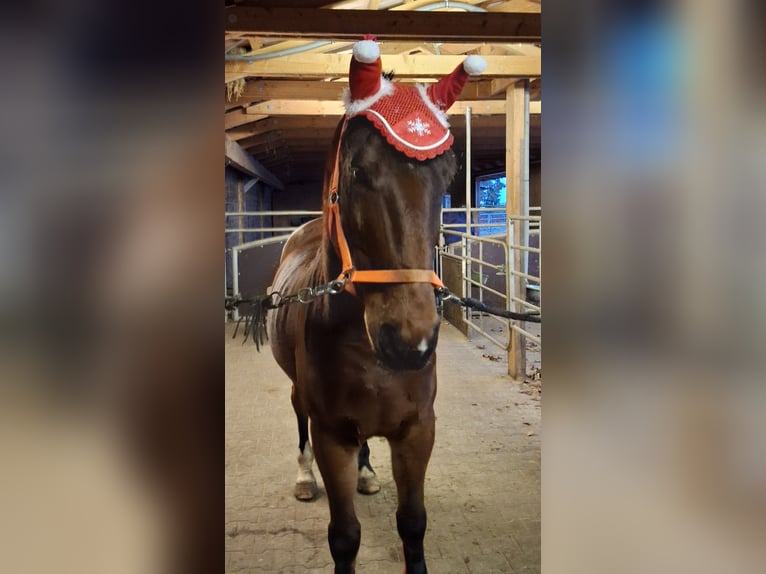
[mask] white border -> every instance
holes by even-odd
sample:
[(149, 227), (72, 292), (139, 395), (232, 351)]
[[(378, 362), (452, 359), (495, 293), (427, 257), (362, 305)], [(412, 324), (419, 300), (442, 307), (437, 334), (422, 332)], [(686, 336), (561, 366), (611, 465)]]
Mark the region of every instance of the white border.
[(429, 146), (417, 146), (410, 143), (398, 136), (383, 116), (374, 110), (363, 110), (367, 113), (373, 114), (381, 120), (389, 133), (392, 135), (399, 141), (411, 149), (427, 151), (440, 146), (449, 138), (450, 134), (449, 128), (442, 139), (435, 143)]

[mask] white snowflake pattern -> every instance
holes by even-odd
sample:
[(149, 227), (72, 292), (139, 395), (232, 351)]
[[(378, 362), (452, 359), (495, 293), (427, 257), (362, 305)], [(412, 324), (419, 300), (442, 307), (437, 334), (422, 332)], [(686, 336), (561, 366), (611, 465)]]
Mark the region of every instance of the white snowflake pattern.
[(419, 116), (414, 120), (408, 120), (408, 131), (412, 133), (416, 133), (421, 137), (425, 134), (431, 134), (430, 128), (430, 124), (427, 122), (423, 122)]

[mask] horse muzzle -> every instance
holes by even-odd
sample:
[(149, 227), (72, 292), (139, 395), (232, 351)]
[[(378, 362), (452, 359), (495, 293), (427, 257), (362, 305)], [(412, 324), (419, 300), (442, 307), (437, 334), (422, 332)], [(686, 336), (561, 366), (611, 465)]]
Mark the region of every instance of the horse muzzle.
[(427, 365), (435, 349), (438, 338), (438, 323), (432, 328), (430, 332), (414, 340), (410, 337), (403, 337), (403, 328), (391, 323), (383, 323), (379, 329), (375, 346), (378, 357), (385, 366), (393, 370), (420, 370)]

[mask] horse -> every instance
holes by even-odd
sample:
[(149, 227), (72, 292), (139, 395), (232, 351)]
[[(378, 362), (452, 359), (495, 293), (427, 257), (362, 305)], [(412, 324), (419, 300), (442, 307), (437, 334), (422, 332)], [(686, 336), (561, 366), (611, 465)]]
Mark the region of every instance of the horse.
[[(267, 316), (267, 332), (274, 358), (292, 381), (291, 399), (299, 428), (299, 470), (294, 493), (297, 499), (311, 500), (318, 490), (312, 468), (314, 458), (325, 483), (330, 512), (328, 540), (336, 574), (354, 573), (361, 532), (354, 508), (355, 493), (372, 474), (367, 439), (382, 436), (390, 443), (393, 476), (397, 490), (396, 526), (403, 544), (405, 571), (410, 574), (427, 573), (423, 544), (427, 520), (424, 502), (424, 480), (435, 437), (434, 401), (437, 387), (435, 350), (440, 326), (434, 291), (442, 283), (433, 271), (434, 248), (438, 239), (441, 197), (458, 170), (449, 130), (437, 130), (433, 120), (410, 120), (430, 143), (425, 153), (396, 144), (380, 126), (372, 100), (384, 101), (398, 90), (380, 79), (380, 52), (364, 53), (371, 40), (355, 44), (351, 67), (351, 110), (338, 124), (325, 170), (322, 217), (304, 224), (287, 240), (272, 286), (277, 293), (295, 293), (305, 287), (335, 282), (339, 292), (315, 298), (308, 304), (285, 305)], [(355, 81), (355, 66), (373, 78), (377, 72), (377, 84), (360, 87)], [(468, 73), (462, 68), (454, 73), (464, 83)], [(444, 102), (433, 93), (430, 100)], [(365, 105), (360, 112), (354, 101)]]

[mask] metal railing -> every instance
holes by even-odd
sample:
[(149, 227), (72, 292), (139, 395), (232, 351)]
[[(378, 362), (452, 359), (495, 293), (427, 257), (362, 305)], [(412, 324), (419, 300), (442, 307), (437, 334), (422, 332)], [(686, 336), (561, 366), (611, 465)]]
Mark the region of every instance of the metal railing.
[[(437, 246), (435, 260), (436, 271), (442, 278), (445, 259), (460, 262), (461, 273), (460, 282), (461, 296), (478, 298), (483, 303), (488, 296), (500, 301), (505, 310), (518, 312), (541, 311), (541, 305), (529, 300), (529, 292), (541, 295), (541, 276), (529, 272), (528, 260), (530, 256), (536, 257), (539, 271), (542, 265), (542, 248), (530, 245), (528, 239), (535, 235), (542, 236), (540, 207), (530, 207), (531, 215), (506, 217), (504, 208), (470, 208), (470, 221), (480, 214), (503, 214), (502, 226), (496, 220), (484, 223), (462, 222), (444, 223), (444, 213), (466, 213), (466, 208), (446, 208), (442, 210), (442, 239), (455, 238), (454, 244)], [(226, 247), (226, 295), (240, 295), (239, 266), (241, 253), (246, 250), (286, 241), (289, 236), (300, 225), (280, 226), (241, 226), (239, 217), (274, 217), (301, 218), (321, 216), (321, 211), (282, 211), (226, 212), (226, 233), (268, 233), (272, 235)], [(529, 324), (467, 309), (463, 310), (463, 319), (468, 326), (468, 333), (475, 331), (509, 354), (509, 365), (512, 357), (517, 379), (526, 373), (526, 340), (541, 347), (541, 336), (529, 330)], [(485, 257), (488, 246), (501, 251), (501, 262), (492, 262)], [(502, 228), (503, 232), (490, 235), (478, 235), (473, 232), (487, 228)], [(504, 278), (501, 285), (488, 285), (489, 272)], [(239, 319), (236, 309), (232, 313), (232, 319)], [(231, 273), (231, 292), (227, 279)]]
[[(321, 216), (322, 211), (313, 211), (302, 210), (286, 211), (259, 211), (225, 212), (225, 234), (240, 233), (261, 233), (261, 238), (252, 241), (242, 242), (225, 248), (225, 295), (237, 296), (241, 295), (239, 262), (240, 256), (243, 251), (276, 243), (286, 242), (291, 233), (300, 227), (300, 225), (282, 226), (276, 227), (263, 225), (251, 227), (250, 226), (240, 227), (238, 220), (236, 223), (237, 227), (229, 227), (229, 223), (233, 218), (250, 217), (274, 217), (278, 216), (295, 218), (316, 217)], [(232, 319), (239, 320), (238, 311), (235, 307), (232, 311)], [(231, 292), (229, 292), (229, 273), (231, 277)], [(271, 237), (263, 237), (267, 233), (271, 233)]]
[[(509, 277), (505, 272), (508, 259), (508, 246), (504, 241), (486, 236), (478, 236), (443, 228), (442, 234), (460, 238), (461, 254), (450, 252), (449, 248), (439, 250), (439, 259), (451, 259), (461, 263), (461, 296), (466, 297), (471, 296), (472, 291), (477, 290), (479, 295), (478, 299), (483, 302), (485, 293), (490, 293), (503, 300), (505, 309), (509, 309), (507, 293), (509, 292)], [(470, 328), (478, 332), (503, 349), (508, 350), (508, 342), (498, 339), (486, 325), (484, 320), (494, 322), (503, 326), (507, 324), (507, 319), (481, 313), (476, 313), (466, 307), (463, 311), (463, 318)], [(486, 285), (484, 268), (493, 269), (498, 275), (502, 274), (506, 276), (504, 293)], [(494, 264), (484, 260), (483, 247), (488, 244), (497, 246), (502, 249), (504, 262), (500, 264)], [(477, 244), (479, 249), (478, 257), (473, 257), (473, 244)], [(478, 281), (474, 278), (473, 265), (476, 265)], [(439, 262), (439, 271), (443, 266), (443, 262)]]
[(260, 217), (260, 218), (281, 216), (286, 217), (319, 217), (323, 213), (320, 211), (310, 211), (306, 210), (286, 211), (282, 211), (260, 211), (226, 212), (225, 214), (226, 222), (225, 233), (274, 233), (276, 232), (289, 234), (300, 226), (286, 226), (276, 227), (272, 225), (263, 225), (255, 227), (248, 226), (244, 227), (228, 227), (229, 218), (240, 217)]
[[(441, 276), (445, 259), (458, 261), (461, 266), (461, 296), (478, 298), (482, 302), (490, 295), (496, 300), (500, 300), (505, 310), (522, 313), (532, 311), (541, 313), (541, 279), (541, 248), (530, 245), (529, 238), (536, 236), (541, 240), (541, 216), (539, 207), (530, 208), (531, 215), (519, 215), (506, 218), (505, 209), (489, 208), (470, 208), (471, 220), (477, 214), (503, 212), (502, 226), (492, 221), (485, 223), (444, 223), (444, 212), (467, 213), (464, 208), (443, 208), (441, 231), (447, 244), (437, 248), (437, 271)], [(475, 331), (509, 354), (509, 370), (514, 378), (523, 378), (526, 374), (526, 359), (527, 341), (531, 341), (537, 353), (542, 343), (540, 334), (530, 331), (529, 325), (521, 321), (513, 321), (464, 308), (463, 319), (468, 327), (468, 334)], [(485, 248), (488, 244), (502, 249), (502, 262), (490, 262), (485, 256)], [(488, 276), (485, 271), (504, 277), (502, 289), (497, 284), (493, 287), (486, 284)], [(502, 229), (503, 233), (488, 235), (473, 235), (477, 231), (488, 227)], [(538, 275), (529, 272), (529, 257), (537, 258)], [(458, 238), (459, 242), (450, 242), (448, 238)], [(532, 294), (537, 295), (534, 302), (529, 300)]]

